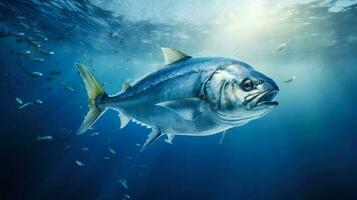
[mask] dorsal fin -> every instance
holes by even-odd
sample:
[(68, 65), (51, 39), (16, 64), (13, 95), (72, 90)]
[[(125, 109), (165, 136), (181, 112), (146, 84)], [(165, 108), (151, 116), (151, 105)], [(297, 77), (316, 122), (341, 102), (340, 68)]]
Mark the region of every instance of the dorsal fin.
[(165, 59), (165, 65), (169, 65), (176, 62), (186, 58), (191, 58), (191, 56), (189, 56), (184, 53), (174, 49), (170, 48), (161, 48), (162, 51)]
[(126, 82), (125, 81), (122, 85), (122, 90), (125, 91), (132, 86), (128, 83)]

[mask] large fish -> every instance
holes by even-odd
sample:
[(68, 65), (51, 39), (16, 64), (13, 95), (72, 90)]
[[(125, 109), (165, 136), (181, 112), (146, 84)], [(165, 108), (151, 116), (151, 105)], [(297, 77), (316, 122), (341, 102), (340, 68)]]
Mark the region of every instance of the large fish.
[(167, 135), (168, 139), (166, 141), (171, 143), (174, 135), (206, 136), (222, 132), (234, 127), (243, 125), (252, 120), (262, 117), (279, 104), (274, 100), (279, 90), (278, 86), (272, 79), (257, 71), (249, 65), (243, 62), (228, 58), (220, 57), (192, 57), (174, 49), (162, 48), (165, 59), (165, 67), (148, 75), (134, 84), (125, 83), (121, 92), (112, 96), (107, 95), (100, 84), (88, 68), (81, 64), (76, 65), (83, 79), (89, 98), (89, 110), (77, 134), (85, 133), (105, 111), (110, 108), (118, 110), (121, 123), (120, 127), (124, 128), (131, 119), (152, 129), (142, 149), (144, 149), (162, 135)]

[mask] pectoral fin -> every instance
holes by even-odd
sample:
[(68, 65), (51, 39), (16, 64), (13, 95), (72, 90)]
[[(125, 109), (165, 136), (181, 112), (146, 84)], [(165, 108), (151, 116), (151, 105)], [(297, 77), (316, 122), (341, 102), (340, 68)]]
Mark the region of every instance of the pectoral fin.
[(223, 131), (220, 139), (219, 144), (222, 144), (227, 132), (228, 131), (224, 131), (224, 133)]
[(147, 139), (141, 149), (142, 152), (144, 150), (155, 141), (162, 135), (161, 131), (157, 128), (153, 127), (151, 133), (149, 134)]
[(157, 105), (166, 108), (180, 116), (182, 118), (186, 120), (193, 121), (197, 118), (197, 116), (201, 114), (201, 108), (202, 100), (198, 98), (189, 98), (185, 99), (182, 99), (173, 101), (169, 101), (161, 102), (155, 105)]

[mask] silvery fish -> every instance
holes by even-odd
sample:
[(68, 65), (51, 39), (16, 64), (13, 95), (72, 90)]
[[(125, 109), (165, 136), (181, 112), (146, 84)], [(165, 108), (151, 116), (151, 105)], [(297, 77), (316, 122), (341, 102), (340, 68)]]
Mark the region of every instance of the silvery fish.
[(109, 147), (108, 150), (111, 154), (116, 155), (116, 153), (113, 149)]
[(29, 30), (31, 29), (29, 25), (25, 24), (24, 22), (20, 22), (19, 25), (23, 27), (24, 29)]
[(276, 50), (276, 52), (279, 52), (283, 50), (287, 47), (287, 43), (282, 43)]
[(41, 54), (49, 56), (51, 55), (53, 55), (56, 54), (52, 51), (45, 50), (41, 49), (38, 50)]
[(45, 41), (48, 41), (48, 38), (42, 34), (40, 33), (36, 33), (36, 36), (41, 39)]
[(34, 62), (44, 62), (44, 59), (39, 57), (29, 57), (30, 60)]
[(17, 103), (21, 105), (22, 103), (23, 105), (23, 102), (21, 98), (17, 97), (15, 99)]
[(44, 75), (40, 72), (35, 71), (30, 73), (32, 77), (41, 77)]
[(122, 186), (126, 189), (128, 189), (128, 187), (126, 179), (122, 178), (117, 181), (122, 184)]
[(19, 55), (27, 55), (31, 54), (31, 51), (25, 50), (11, 50), (12, 53)]
[(77, 160), (75, 162), (78, 167), (82, 167), (86, 165), (81, 162)]
[(285, 82), (283, 83), (287, 83), (286, 84), (294, 81), (296, 78), (295, 76), (292, 76), (287, 79), (283, 81)]
[(22, 16), (16, 16), (15, 18), (19, 20), (23, 20), (27, 18), (23, 16)]
[(131, 119), (152, 129), (146, 141), (142, 147), (142, 151), (162, 135), (167, 135), (168, 139), (166, 141), (171, 143), (175, 135), (206, 136), (222, 132), (237, 126), (241, 126), (252, 120), (257, 119), (265, 115), (279, 104), (274, 100), (280, 89), (275, 82), (246, 63), (229, 58), (219, 57), (191, 57), (182, 52), (169, 48), (162, 48), (165, 59), (165, 67), (150, 74), (133, 84), (124, 83), (122, 91), (116, 95), (110, 96), (106, 94), (101, 85), (87, 67), (81, 64), (76, 64), (85, 85), (89, 99), (88, 104), (90, 109), (76, 134), (82, 134), (88, 130), (107, 109), (114, 109), (118, 111), (121, 123), (120, 128), (125, 127)]
[(42, 105), (43, 103), (43, 101), (39, 99), (37, 99), (33, 102), (39, 105)]
[(16, 37), (21, 37), (25, 36), (25, 33), (21, 32), (10, 32), (10, 34)]
[(83, 146), (82, 151), (88, 151), (90, 149), (86, 147), (84, 147)]
[(51, 136), (38, 136), (37, 139), (37, 141), (47, 140), (50, 141), (54, 138)]
[(27, 102), (29, 103), (20, 104), (22, 105), (17, 108), (20, 110), (28, 106), (34, 104), (31, 102)]

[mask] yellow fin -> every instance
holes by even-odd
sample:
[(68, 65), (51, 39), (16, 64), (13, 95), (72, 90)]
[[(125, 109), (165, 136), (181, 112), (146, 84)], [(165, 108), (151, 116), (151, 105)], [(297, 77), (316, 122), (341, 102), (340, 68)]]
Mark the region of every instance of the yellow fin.
[(87, 91), (88, 97), (88, 102), (89, 110), (84, 120), (77, 133), (78, 134), (82, 134), (88, 130), (103, 113), (105, 110), (101, 108), (101, 107), (97, 105), (97, 98), (106, 95), (103, 88), (102, 87), (90, 70), (82, 64), (76, 64), (76, 66), (79, 71), (85, 85)]

